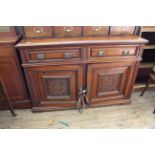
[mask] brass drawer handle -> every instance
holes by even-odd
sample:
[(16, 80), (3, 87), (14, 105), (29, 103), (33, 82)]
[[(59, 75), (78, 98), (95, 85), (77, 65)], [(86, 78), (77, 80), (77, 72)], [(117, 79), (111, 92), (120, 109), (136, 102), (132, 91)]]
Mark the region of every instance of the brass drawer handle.
[(42, 53), (38, 53), (37, 55), (36, 53), (36, 58), (39, 60), (43, 60), (45, 57), (46, 56)]
[(70, 32), (73, 31), (73, 27), (71, 26), (66, 26), (68, 27), (64, 27), (64, 31), (66, 32)]
[(130, 51), (124, 50), (126, 51), (122, 51), (122, 55), (124, 56), (128, 56), (130, 53)]
[(67, 58), (72, 58), (72, 53), (70, 52), (65, 52), (64, 54), (64, 58), (69, 59)]
[(102, 30), (101, 29), (101, 26), (93, 26), (92, 29), (97, 32), (98, 31)]
[(98, 50), (98, 56), (102, 57), (103, 56), (105, 55), (105, 51), (104, 50), (100, 50), (99, 52)]
[(43, 27), (37, 28), (39, 27), (34, 27), (33, 30), (33, 32), (38, 33), (42, 33), (43, 31)]

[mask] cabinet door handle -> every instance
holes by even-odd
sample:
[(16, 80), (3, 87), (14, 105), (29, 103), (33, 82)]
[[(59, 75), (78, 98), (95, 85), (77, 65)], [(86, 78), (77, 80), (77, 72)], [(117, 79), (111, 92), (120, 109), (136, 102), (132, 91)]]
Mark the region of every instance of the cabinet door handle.
[(64, 31), (66, 32), (70, 32), (73, 31), (73, 27), (71, 26), (66, 26), (68, 27), (64, 27)]
[(99, 51), (98, 52), (98, 56), (101, 57), (105, 55), (105, 51), (101, 50)]
[(36, 56), (37, 59), (39, 60), (43, 60), (45, 57), (46, 56), (42, 53), (38, 53)]
[(64, 58), (69, 59), (67, 58), (72, 58), (72, 52), (65, 52), (64, 54)]
[(122, 55), (124, 56), (128, 56), (130, 53), (130, 51), (124, 50), (126, 51), (122, 51)]

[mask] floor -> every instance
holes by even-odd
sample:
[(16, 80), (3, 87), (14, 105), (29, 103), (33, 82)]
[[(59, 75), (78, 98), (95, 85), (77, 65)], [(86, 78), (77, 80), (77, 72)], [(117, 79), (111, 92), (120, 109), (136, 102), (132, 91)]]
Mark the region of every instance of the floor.
[(84, 113), (80, 114), (79, 114), (77, 110), (70, 110), (56, 111), (37, 113), (32, 113), (31, 110), (16, 110), (16, 113), (19, 115), (15, 118), (11, 116), (9, 111), (0, 111), (0, 128), (22, 128), (20, 129), (27, 128), (49, 128), (64, 129), (87, 128), (143, 128), (147, 128), (151, 129), (155, 128), (155, 117), (152, 112), (155, 107), (155, 88), (149, 90), (145, 93), (143, 97), (139, 96), (140, 92), (139, 91), (135, 91), (132, 96), (132, 100), (133, 100), (132, 104), (128, 105), (124, 105), (110, 106), (95, 108), (89, 108), (84, 111)]

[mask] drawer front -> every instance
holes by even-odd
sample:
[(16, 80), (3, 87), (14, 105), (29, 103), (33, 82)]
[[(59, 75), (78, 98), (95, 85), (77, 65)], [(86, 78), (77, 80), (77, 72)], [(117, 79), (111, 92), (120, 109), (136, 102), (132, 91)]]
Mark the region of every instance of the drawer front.
[(107, 26), (84, 26), (83, 29), (83, 35), (86, 36), (104, 36), (108, 35), (109, 31), (109, 27)]
[(136, 47), (130, 47), (128, 46), (124, 47), (120, 47), (114, 46), (116, 47), (89, 47), (88, 52), (88, 57), (91, 58), (96, 58), (94, 59), (98, 58), (101, 59), (105, 57), (121, 57), (119, 56), (123, 57), (128, 56), (126, 57), (132, 56), (136, 56), (137, 54), (136, 55), (137, 51), (136, 53)]
[(23, 29), (24, 29), (25, 37), (28, 38), (39, 38), (52, 37), (53, 35), (53, 28), (49, 26), (24, 26)]
[(118, 35), (133, 35), (135, 31), (135, 26), (112, 26), (110, 31), (110, 35), (115, 35), (113, 36)]
[(26, 62), (32, 63), (39, 62), (58, 61), (66, 61), (75, 60), (79, 60), (81, 59), (82, 49), (80, 48), (74, 48), (58, 49), (42, 49), (38, 48), (40, 49), (29, 49), (31, 50), (27, 49), (25, 52), (26, 56)]
[(54, 27), (54, 36), (57, 37), (77, 37), (81, 36), (82, 33), (81, 28), (80, 26), (56, 26), (58, 27)]

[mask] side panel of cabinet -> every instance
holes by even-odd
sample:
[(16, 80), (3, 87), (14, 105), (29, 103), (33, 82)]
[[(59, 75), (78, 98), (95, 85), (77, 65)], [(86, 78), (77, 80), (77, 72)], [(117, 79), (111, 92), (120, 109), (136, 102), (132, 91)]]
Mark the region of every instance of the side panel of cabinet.
[(88, 97), (91, 102), (92, 105), (103, 104), (111, 104), (115, 103), (118, 104), (119, 100), (128, 100), (129, 95), (134, 72), (135, 64), (137, 63), (133, 62), (125, 62), (121, 63), (112, 63), (92, 64), (88, 65), (87, 81), (87, 85), (91, 88), (88, 94)]
[(1, 83), (0, 84), (0, 104), (4, 104), (5, 100), (5, 96), (3, 90)]
[[(22, 82), (20, 74), (17, 67), (16, 60), (15, 62), (14, 58), (0, 58), (0, 72), (2, 79), (3, 80), (6, 87), (6, 89), (10, 98), (12, 102), (17, 101), (26, 100), (27, 98), (26, 91), (25, 93), (25, 88), (23, 86), (23, 82)], [(2, 86), (0, 86), (0, 100), (4, 100), (4, 96)]]
[(82, 66), (83, 65), (64, 65), (62, 66), (43, 66), (26, 68), (25, 70), (27, 75), (27, 78), (29, 82), (29, 88), (31, 92), (31, 96), (33, 101), (33, 110), (36, 111), (40, 111), (53, 109), (57, 109), (74, 108), (76, 107), (77, 98), (78, 92), (83, 83)]

